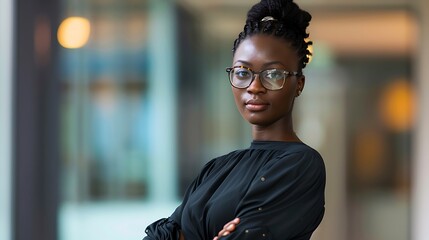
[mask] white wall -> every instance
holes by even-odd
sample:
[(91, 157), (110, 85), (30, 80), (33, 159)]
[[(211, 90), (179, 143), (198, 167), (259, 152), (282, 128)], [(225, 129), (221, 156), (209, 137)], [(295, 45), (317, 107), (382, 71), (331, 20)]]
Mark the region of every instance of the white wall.
[(418, 96), (417, 126), (415, 130), (414, 145), (414, 152), (412, 179), (413, 188), (412, 197), (412, 215), (411, 228), (413, 240), (428, 240), (429, 232), (429, 175), (427, 171), (429, 170), (429, 84), (429, 22), (429, 1), (425, 0), (416, 0), (415, 5), (420, 23), (420, 34), (416, 59), (417, 66), (416, 67), (416, 81)]
[(11, 157), (11, 150), (12, 136), (11, 131), (12, 90), (11, 83), (12, 85), (12, 21), (13, 15), (12, 0), (2, 0), (0, 3), (0, 58), (0, 214), (0, 239), (5, 240), (12, 239), (11, 226), (11, 180), (12, 176)]

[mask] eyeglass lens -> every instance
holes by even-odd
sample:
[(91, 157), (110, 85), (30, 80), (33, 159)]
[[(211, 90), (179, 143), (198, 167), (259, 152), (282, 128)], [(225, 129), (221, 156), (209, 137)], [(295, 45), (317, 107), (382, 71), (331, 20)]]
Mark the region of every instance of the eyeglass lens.
[[(283, 71), (276, 69), (269, 69), (263, 71), (258, 74), (261, 82), (264, 87), (271, 90), (281, 89), (284, 83), (285, 79), (285, 74)], [(253, 72), (248, 69), (242, 68), (238, 68), (236, 69), (231, 69), (230, 74), (230, 80), (232, 85), (239, 88), (247, 88), (255, 77)]]

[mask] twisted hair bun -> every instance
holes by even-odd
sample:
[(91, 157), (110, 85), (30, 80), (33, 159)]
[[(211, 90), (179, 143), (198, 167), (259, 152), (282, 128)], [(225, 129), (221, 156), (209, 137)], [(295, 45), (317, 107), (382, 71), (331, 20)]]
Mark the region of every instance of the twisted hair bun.
[[(235, 41), (234, 43), (233, 52), (235, 52), (241, 42), (246, 38), (258, 33), (269, 34), (282, 38), (290, 42), (297, 51), (300, 61), (300, 65), (301, 69), (305, 67), (309, 60), (308, 57), (312, 54), (306, 49), (313, 43), (305, 41), (309, 36), (307, 29), (312, 17), (307, 11), (300, 9), (298, 5), (291, 0), (262, 0), (256, 4), (248, 11), (246, 23), (243, 30)], [(274, 18), (275, 20), (261, 21), (268, 16)]]

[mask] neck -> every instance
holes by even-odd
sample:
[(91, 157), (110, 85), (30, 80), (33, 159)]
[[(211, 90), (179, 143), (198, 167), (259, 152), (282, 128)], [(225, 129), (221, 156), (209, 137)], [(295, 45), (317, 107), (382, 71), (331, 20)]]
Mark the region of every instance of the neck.
[(296, 142), (301, 142), (301, 141), (296, 134), (293, 129), (292, 118), (285, 122), (283, 121), (272, 124), (268, 126), (252, 125), (252, 134), (253, 140), (266, 141), (273, 141)]

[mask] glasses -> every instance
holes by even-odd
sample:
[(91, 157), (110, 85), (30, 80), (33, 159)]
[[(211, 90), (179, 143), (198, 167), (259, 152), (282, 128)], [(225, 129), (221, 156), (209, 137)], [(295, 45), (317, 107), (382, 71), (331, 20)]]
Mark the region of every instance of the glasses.
[(264, 88), (271, 90), (278, 90), (282, 89), (284, 84), (287, 77), (292, 76), (299, 76), (303, 73), (299, 72), (292, 72), (280, 69), (268, 69), (258, 72), (256, 72), (249, 68), (242, 66), (236, 66), (234, 67), (226, 68), (226, 72), (227, 72), (229, 76), (229, 80), (232, 86), (236, 88), (243, 89), (249, 87), (255, 78), (256, 75), (260, 75), (259, 76), (260, 81)]

